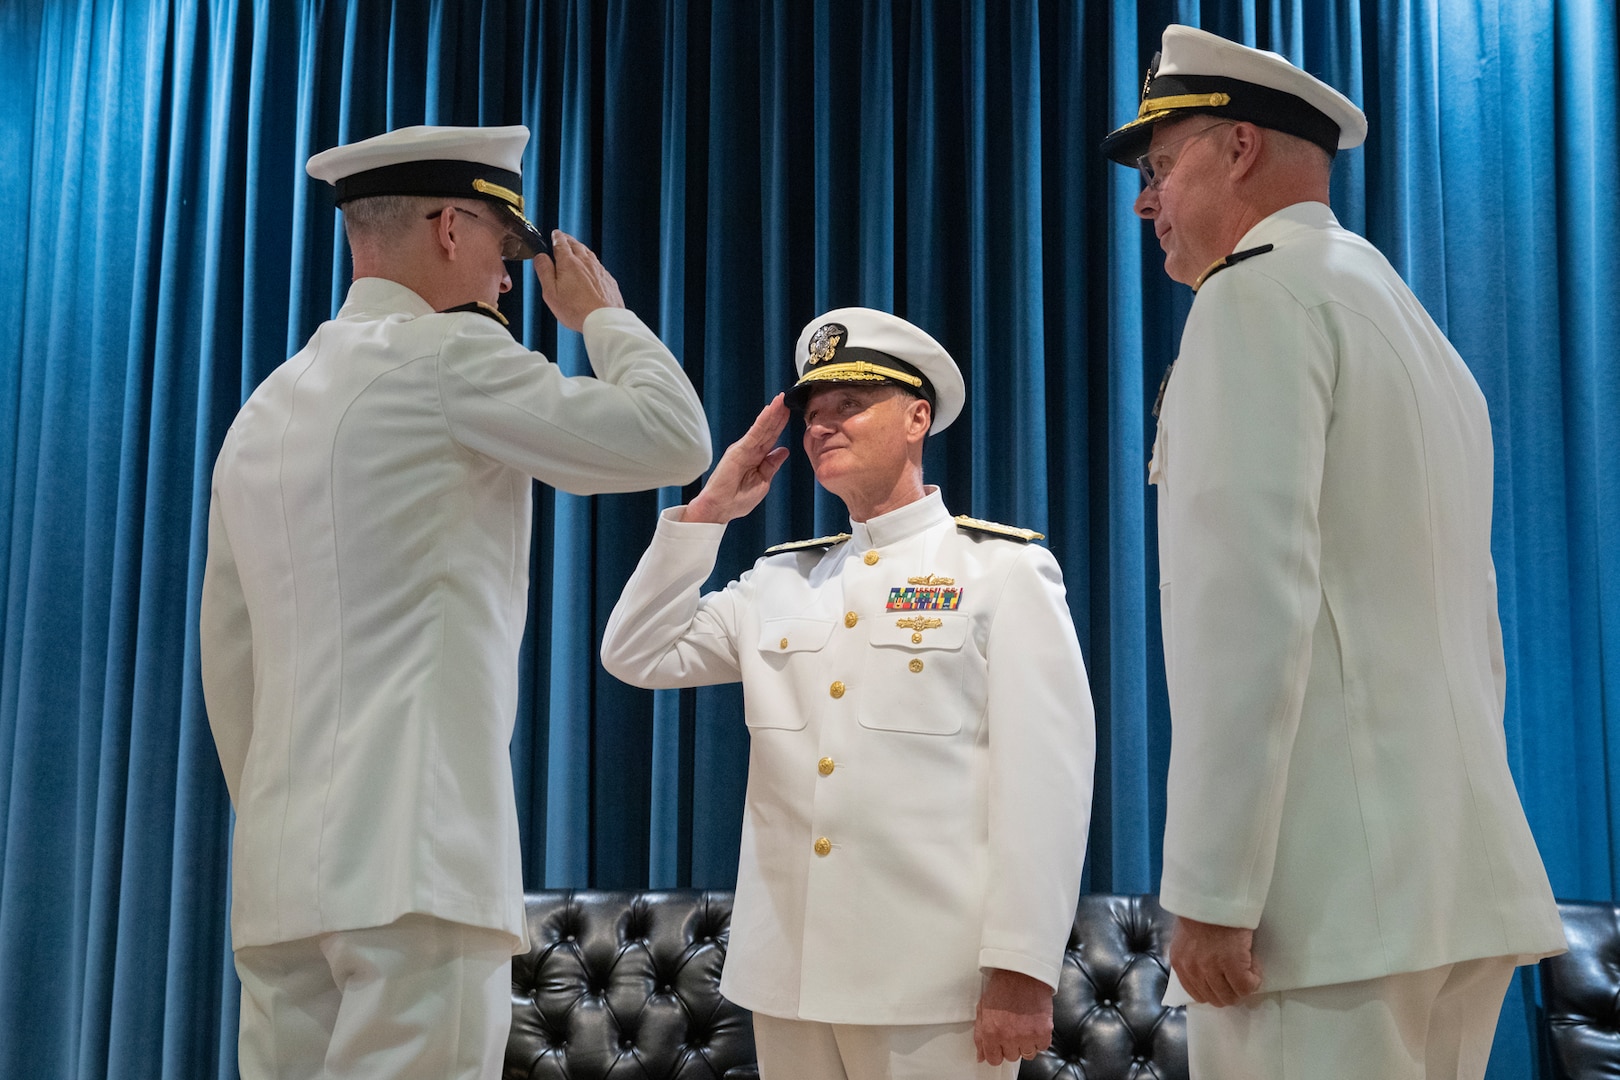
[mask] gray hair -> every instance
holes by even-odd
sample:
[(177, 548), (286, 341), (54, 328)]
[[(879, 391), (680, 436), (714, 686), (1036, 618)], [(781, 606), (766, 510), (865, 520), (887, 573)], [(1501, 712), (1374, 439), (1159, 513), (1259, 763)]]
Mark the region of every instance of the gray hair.
[(354, 199), (342, 205), (345, 227), (351, 247), (385, 245), (389, 239), (413, 227), (413, 223), (450, 202), (443, 197), (408, 195), (384, 195)]

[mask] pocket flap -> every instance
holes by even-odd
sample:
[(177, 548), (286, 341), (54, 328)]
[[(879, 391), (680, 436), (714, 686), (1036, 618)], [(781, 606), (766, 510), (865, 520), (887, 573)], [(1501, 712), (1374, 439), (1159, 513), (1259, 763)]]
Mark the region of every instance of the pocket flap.
[(904, 648), (909, 650), (926, 649), (954, 650), (962, 647), (967, 635), (969, 619), (966, 615), (940, 612), (887, 612), (876, 617), (870, 633), (870, 641), (875, 646)]
[(762, 622), (758, 647), (760, 652), (768, 654), (786, 654), (818, 651), (826, 645), (834, 628), (833, 620), (799, 616), (770, 618)]

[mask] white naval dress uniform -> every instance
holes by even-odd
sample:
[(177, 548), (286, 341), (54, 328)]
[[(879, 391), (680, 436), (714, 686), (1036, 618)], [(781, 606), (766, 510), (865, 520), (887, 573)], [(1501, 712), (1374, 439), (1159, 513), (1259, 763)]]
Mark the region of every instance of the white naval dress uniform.
[(532, 477), (575, 494), (637, 489), (691, 481), (710, 461), (707, 425), (700, 403), (675, 358), (637, 317), (623, 309), (598, 309), (584, 320), (584, 342), (597, 378), (569, 377), (484, 314), (436, 312), (409, 288), (382, 278), (355, 280), (340, 312), (255, 390), (232, 425), (216, 462), (201, 613), (202, 675), (209, 717), (234, 808), (232, 936), (236, 950), (391, 924), (405, 915), (424, 915), (499, 932), (511, 952), (525, 943), (519, 842), (508, 749), (517, 703), (517, 655), (526, 620)]
[(1558, 913), (1508, 767), (1502, 726), (1505, 674), (1491, 553), (1492, 449), (1486, 403), (1467, 367), (1384, 257), (1318, 203), (1300, 203), (1266, 218), (1236, 248), (1273, 247), (1210, 276), (1195, 297), (1165, 396), (1149, 476), (1158, 487), (1162, 618), (1173, 728), (1161, 901), (1172, 913), (1207, 922), (1252, 928), (1265, 993), (1351, 982), (1491, 957), (1531, 960), (1565, 948)]
[(1042, 547), (957, 525), (932, 487), (922, 500), (852, 527), (849, 539), (767, 555), (723, 590), (699, 596), (714, 565), (724, 526), (683, 522), (683, 507), (664, 512), (651, 544), (609, 620), (601, 655), (608, 671), (644, 688), (692, 686), (742, 680), (751, 747), (738, 883), (722, 992), (756, 1013), (837, 1024), (902, 1025), (972, 1020), (985, 968), (1013, 969), (1056, 986), (1078, 895), (1092, 792), (1094, 721), (1089, 689), (1058, 566)]

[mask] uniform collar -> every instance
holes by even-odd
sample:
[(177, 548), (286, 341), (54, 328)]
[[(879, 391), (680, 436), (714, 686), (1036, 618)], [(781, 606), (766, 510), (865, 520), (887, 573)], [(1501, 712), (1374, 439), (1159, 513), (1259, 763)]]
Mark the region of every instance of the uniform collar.
[(1328, 204), (1312, 201), (1293, 204), (1273, 213), (1254, 225), (1238, 242), (1233, 250), (1240, 251), (1269, 243), (1278, 245), (1305, 232), (1339, 228), (1339, 223)]
[(928, 485), (922, 498), (897, 509), (870, 519), (865, 523), (852, 522), (853, 550), (858, 551), (891, 545), (917, 535), (938, 524), (952, 520), (937, 486)]
[(339, 319), (371, 314), (406, 314), (414, 317), (434, 313), (434, 308), (412, 289), (392, 280), (378, 277), (361, 277), (352, 283), (338, 315)]

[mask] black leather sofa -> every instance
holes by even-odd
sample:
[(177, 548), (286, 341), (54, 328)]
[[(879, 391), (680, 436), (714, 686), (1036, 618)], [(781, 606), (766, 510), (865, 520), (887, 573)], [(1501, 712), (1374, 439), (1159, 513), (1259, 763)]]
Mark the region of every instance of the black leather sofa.
[[(730, 892), (674, 891), (556, 891), (526, 897), (531, 950), (513, 961), (513, 1022), (503, 1075), (509, 1080), (750, 1080), (756, 1076), (750, 1015), (718, 995), (718, 980), (729, 928)], [(1159, 1004), (1167, 981), (1166, 953), (1170, 920), (1151, 896), (1096, 895), (1081, 897), (1054, 1006), (1055, 1034), (1051, 1049), (1021, 1066), (1020, 1080), (1187, 1080), (1184, 1011)]]
[[(718, 985), (729, 925), (731, 895), (727, 892), (556, 891), (526, 897), (532, 949), (513, 963), (513, 1024), (504, 1073), (507, 1080), (753, 1080), (757, 1075), (749, 1014), (719, 996)], [(1171, 921), (1151, 896), (1088, 895), (1082, 898), (1068, 945), (1055, 1011), (1055, 1036), (1051, 1049), (1021, 1067), (1020, 1080), (1184, 1080), (1187, 1076), (1184, 1011), (1159, 1004), (1168, 977), (1164, 958)], [(1540, 962), (1540, 1075), (1548, 1080), (1620, 1080), (1620, 907), (1607, 902), (1564, 902), (1559, 905), (1571, 951)]]
[(1612, 1080), (1620, 1076), (1620, 908), (1609, 902), (1563, 902), (1558, 905), (1570, 948), (1568, 953), (1541, 961), (1539, 974), (1542, 994), (1543, 1073), (1551, 1080)]

